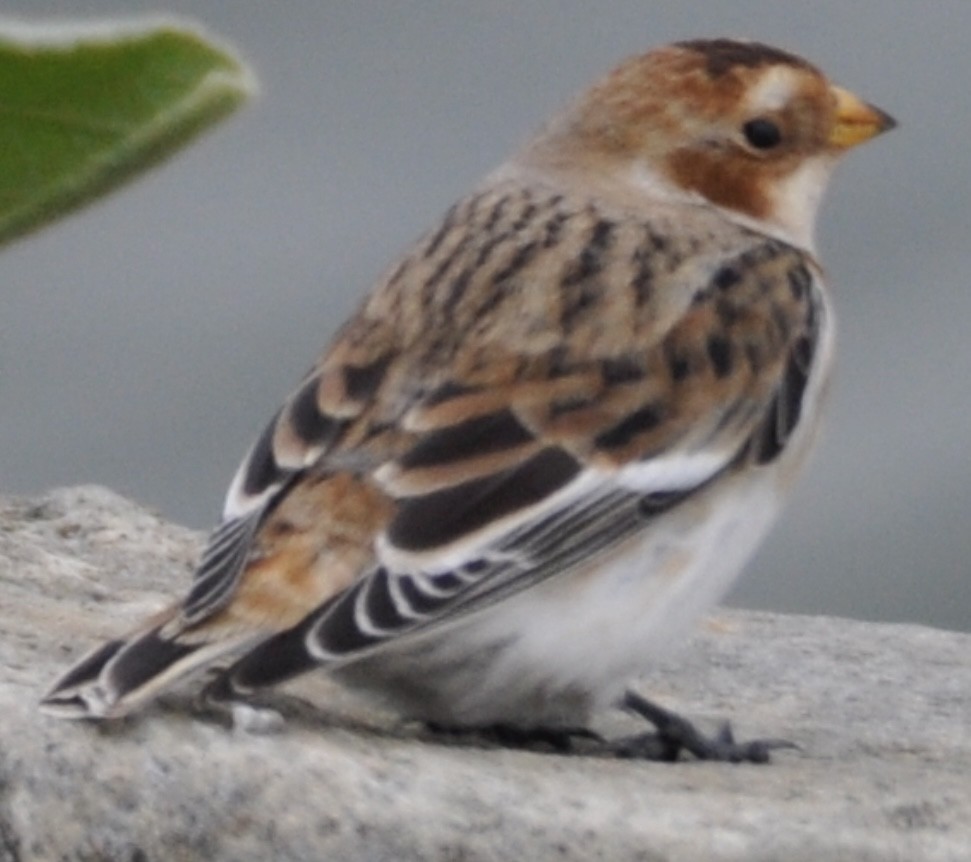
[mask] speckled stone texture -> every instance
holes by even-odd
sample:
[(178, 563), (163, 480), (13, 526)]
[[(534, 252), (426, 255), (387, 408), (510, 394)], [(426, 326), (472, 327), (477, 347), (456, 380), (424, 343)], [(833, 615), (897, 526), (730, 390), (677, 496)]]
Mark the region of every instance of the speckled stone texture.
[[(87, 487), (53, 492), (41, 499), (0, 501), (0, 858), (7, 860), (353, 860), (360, 862), (535, 860), (822, 862), (829, 860), (925, 862), (971, 858), (971, 636), (919, 627), (728, 611), (702, 625), (697, 635), (640, 681), (642, 691), (712, 728), (730, 716), (740, 737), (779, 736), (798, 742), (801, 750), (778, 752), (769, 766), (620, 761), (434, 742), (418, 729), (361, 707), (317, 674), (289, 692), (311, 705), (283, 702), (287, 723), (272, 735), (242, 732), (195, 708), (190, 688), (136, 717), (106, 725), (62, 722), (38, 715), (35, 701), (72, 657), (159, 606), (186, 585), (201, 536), (170, 524), (104, 489)], [(607, 715), (600, 729), (623, 733), (637, 728), (627, 717)]]

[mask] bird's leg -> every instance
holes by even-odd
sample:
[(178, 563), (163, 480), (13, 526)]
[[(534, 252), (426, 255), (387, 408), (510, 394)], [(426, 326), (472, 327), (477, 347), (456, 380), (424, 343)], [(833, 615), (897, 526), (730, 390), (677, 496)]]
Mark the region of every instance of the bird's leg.
[(735, 741), (730, 725), (726, 722), (715, 736), (705, 736), (686, 719), (659, 706), (633, 691), (627, 691), (621, 705), (644, 718), (656, 727), (656, 732), (629, 737), (607, 743), (613, 754), (619, 757), (671, 761), (676, 760), (683, 749), (699, 759), (735, 763), (767, 763), (773, 750), (799, 747), (793, 743), (780, 739), (763, 739), (740, 742)]

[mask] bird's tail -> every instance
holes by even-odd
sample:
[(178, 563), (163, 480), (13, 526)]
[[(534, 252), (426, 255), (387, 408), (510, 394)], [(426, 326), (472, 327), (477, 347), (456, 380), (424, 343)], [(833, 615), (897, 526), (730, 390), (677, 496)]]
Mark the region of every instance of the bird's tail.
[(179, 680), (201, 670), (217, 658), (238, 648), (252, 638), (222, 638), (212, 641), (189, 639), (182, 632), (168, 633), (169, 624), (179, 611), (174, 606), (126, 637), (107, 642), (82, 658), (56, 682), (42, 700), (40, 706), (45, 713), (62, 718), (111, 718), (121, 716), (137, 708)]

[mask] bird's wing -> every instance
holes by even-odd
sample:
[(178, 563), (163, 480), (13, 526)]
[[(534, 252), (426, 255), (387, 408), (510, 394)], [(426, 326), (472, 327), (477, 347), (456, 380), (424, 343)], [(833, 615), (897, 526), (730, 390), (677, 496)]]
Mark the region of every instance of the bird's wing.
[[(646, 525), (744, 458), (767, 463), (779, 454), (797, 424), (823, 314), (811, 261), (804, 253), (776, 241), (752, 238), (739, 253), (724, 254), (702, 271), (679, 269), (649, 230), (643, 237), (588, 213), (554, 281), (522, 241), (487, 265), (488, 240), (464, 246), (445, 229), (427, 241), (432, 263), (417, 252), (388, 282), (415, 286), (438, 280), (448, 288), (387, 290), (373, 298), (273, 420), (241, 466), (227, 501), (227, 523), (217, 531), (183, 610), (189, 630), (231, 627), (273, 617), (272, 629), (291, 629), (298, 621), (312, 653), (322, 660), (360, 651), (402, 633), (448, 621), (590, 559)], [(636, 249), (653, 242), (652, 256), (638, 264), (654, 278), (638, 290), (657, 293), (636, 310), (637, 291), (628, 284), (629, 306), (612, 307), (611, 256), (625, 243)], [(525, 220), (531, 204), (520, 201), (494, 221)], [(557, 214), (551, 211), (540, 229), (548, 233)], [(534, 337), (524, 339), (516, 327), (531, 327)], [(475, 292), (485, 277), (490, 290)]]
[(724, 270), (700, 289), (690, 309), (653, 350), (584, 363), (564, 374), (488, 393), (458, 392), (430, 406), (415, 406), (408, 418), (420, 430), (407, 450), (375, 472), (379, 484), (395, 501), (394, 513), (375, 541), (375, 562), (367, 574), (320, 608), (300, 627), (311, 655), (327, 662), (376, 647), (394, 636), (451, 621), (593, 559), (737, 467), (768, 464), (782, 452), (798, 423), (819, 337), (823, 308), (801, 253), (765, 247), (765, 259), (745, 263), (735, 297), (728, 299), (715, 278), (729, 279)]

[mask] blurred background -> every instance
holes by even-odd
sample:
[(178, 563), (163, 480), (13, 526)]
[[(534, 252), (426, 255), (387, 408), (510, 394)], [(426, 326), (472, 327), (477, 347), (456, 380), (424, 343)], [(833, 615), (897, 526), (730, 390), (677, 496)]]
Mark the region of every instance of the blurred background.
[(164, 7), (135, 0), (7, 0), (2, 13), (26, 18), (87, 17), (166, 11), (192, 16), (236, 44), (262, 79), (262, 95), (254, 104), (167, 164), (106, 201), (2, 251), (0, 265), (0, 493), (33, 494), (58, 485), (98, 482), (156, 508), (171, 519), (202, 529), (217, 520), (225, 486), (253, 437), (386, 264), (571, 95), (625, 56), (675, 39), (723, 35), (754, 37), (806, 55), (840, 82), (898, 117), (900, 128), (847, 158), (823, 208), (819, 241), (840, 318), (840, 355), (824, 439), (783, 518), (728, 601), (744, 606), (971, 629), (971, 337), (971, 191), (970, 2), (951, 0), (919, 5), (907, 0), (818, 0), (810, 5), (764, 0), (649, 2), (642, 0), (487, 0), (459, 3), (447, 0), (287, 0), (277, 3), (166, 0)]

